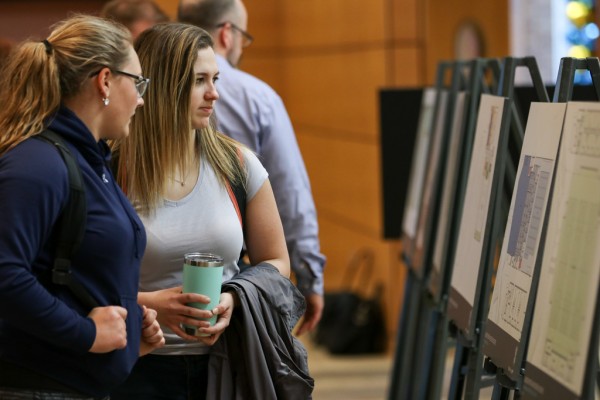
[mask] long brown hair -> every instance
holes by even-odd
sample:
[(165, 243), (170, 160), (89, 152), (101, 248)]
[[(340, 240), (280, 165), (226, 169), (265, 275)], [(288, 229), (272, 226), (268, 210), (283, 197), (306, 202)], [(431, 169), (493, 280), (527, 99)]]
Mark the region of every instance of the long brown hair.
[(223, 185), (229, 183), (245, 185), (245, 170), (238, 153), (241, 144), (216, 131), (213, 124), (190, 135), (192, 131), (190, 109), (191, 93), (195, 78), (194, 67), (199, 51), (213, 45), (211, 36), (203, 29), (190, 25), (178, 23), (158, 24), (143, 32), (134, 45), (144, 73), (152, 81), (144, 100), (145, 106), (137, 111), (132, 120), (129, 136), (114, 143), (119, 155), (117, 180), (142, 215), (149, 215), (159, 206), (164, 196), (169, 178), (178, 167), (182, 172), (190, 166), (188, 156), (190, 148), (195, 146), (198, 157), (202, 156), (216, 172)]
[(44, 130), (50, 117), (56, 112), (62, 100), (78, 93), (85, 80), (104, 67), (117, 69), (126, 62), (129, 55), (130, 33), (121, 25), (101, 18), (84, 15), (76, 15), (55, 25), (52, 32), (45, 42), (37, 41), (26, 41), (14, 50), (4, 66), (0, 75), (0, 97), (2, 104), (0, 108), (0, 155), (26, 139)]

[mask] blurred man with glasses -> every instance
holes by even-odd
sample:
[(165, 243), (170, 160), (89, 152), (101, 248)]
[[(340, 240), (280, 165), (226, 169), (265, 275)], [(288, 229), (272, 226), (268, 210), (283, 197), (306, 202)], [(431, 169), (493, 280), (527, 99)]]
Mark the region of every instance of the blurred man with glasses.
[(282, 100), (273, 89), (264, 82), (238, 69), (243, 50), (252, 43), (253, 37), (247, 32), (248, 18), (246, 9), (241, 0), (179, 0), (178, 21), (199, 26), (212, 34), (220, 74), (217, 88), (220, 98), (215, 106), (217, 123), (219, 130), (248, 146), (258, 154), (269, 175), (283, 225), (291, 263), (299, 289), (306, 299), (307, 307), (303, 320), (297, 331), (298, 335), (313, 330), (321, 318), (323, 307), (323, 270), (325, 258), (320, 251), (317, 217), (308, 177), (291, 122)]

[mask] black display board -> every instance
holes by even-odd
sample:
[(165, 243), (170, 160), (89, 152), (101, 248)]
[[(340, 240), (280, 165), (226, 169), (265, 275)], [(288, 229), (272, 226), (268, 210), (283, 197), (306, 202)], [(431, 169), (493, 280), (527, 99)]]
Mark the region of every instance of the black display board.
[(383, 194), (383, 238), (388, 239), (399, 239), (400, 237), (404, 208), (408, 185), (408, 180), (413, 159), (413, 151), (420, 112), (421, 100), (423, 93), (423, 88), (388, 88), (379, 90), (381, 171)]

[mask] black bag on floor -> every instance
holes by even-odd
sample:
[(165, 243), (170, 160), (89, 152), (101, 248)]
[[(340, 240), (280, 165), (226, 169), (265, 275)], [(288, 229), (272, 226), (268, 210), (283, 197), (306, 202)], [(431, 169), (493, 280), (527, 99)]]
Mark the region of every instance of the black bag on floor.
[[(324, 308), (321, 320), (317, 326), (314, 339), (317, 344), (324, 346), (331, 354), (361, 354), (382, 352), (385, 347), (385, 324), (380, 301), (382, 285), (373, 285), (372, 280), (374, 261), (373, 251), (369, 249), (362, 249), (352, 258), (345, 272), (341, 291), (326, 292), (324, 296)], [(360, 293), (372, 293), (369, 297)]]

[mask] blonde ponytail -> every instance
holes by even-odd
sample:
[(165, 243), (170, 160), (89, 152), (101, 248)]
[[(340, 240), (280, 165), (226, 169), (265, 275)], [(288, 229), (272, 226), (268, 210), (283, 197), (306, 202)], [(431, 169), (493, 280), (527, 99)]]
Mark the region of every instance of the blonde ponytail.
[(55, 25), (49, 37), (42, 41), (26, 41), (14, 50), (4, 65), (0, 77), (0, 156), (4, 153), (26, 139), (44, 130), (64, 99), (79, 93), (85, 80), (91, 77), (103, 67), (117, 69), (127, 61), (131, 39), (130, 33), (122, 25), (105, 19), (87, 15), (76, 15)]

